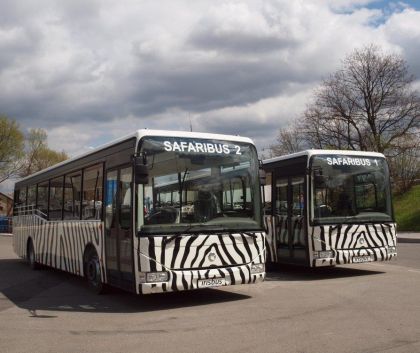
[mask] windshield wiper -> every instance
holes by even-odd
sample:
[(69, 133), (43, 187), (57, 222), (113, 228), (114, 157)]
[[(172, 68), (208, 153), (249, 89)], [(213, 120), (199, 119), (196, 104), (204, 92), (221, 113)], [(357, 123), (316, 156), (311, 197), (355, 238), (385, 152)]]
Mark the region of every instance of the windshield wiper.
[(359, 218), (358, 215), (353, 215), (351, 216), (345, 216), (344, 219), (347, 220), (353, 220)]
[(256, 234), (252, 233), (245, 232), (241, 232), (239, 233), (244, 234), (251, 237), (255, 239), (259, 238), (258, 237)]
[(345, 216), (344, 219), (346, 222), (347, 223), (354, 221), (363, 222), (374, 222), (374, 220), (372, 217), (368, 217), (364, 216), (359, 213), (357, 215), (349, 216)]
[[(258, 237), (256, 234), (245, 231), (238, 229), (237, 230), (235, 229), (223, 227), (219, 227), (221, 228), (215, 228), (214, 231), (222, 232), (226, 232), (230, 235), (237, 234), (239, 234), (251, 237), (254, 239), (258, 239)], [(211, 230), (213, 230), (212, 228)]]
[[(227, 232), (231, 234), (237, 233), (252, 237), (254, 239), (258, 239), (258, 237), (256, 234), (242, 231), (240, 230), (234, 230), (224, 227), (216, 227), (218, 228), (208, 227), (210, 228), (206, 231), (223, 232)], [(173, 235), (164, 239), (163, 242), (165, 245), (180, 237), (184, 236), (187, 232), (196, 227), (206, 225), (205, 223), (202, 223), (198, 224), (194, 224), (181, 231), (177, 232)], [(198, 234), (194, 235), (198, 237)], [(190, 235), (191, 237), (191, 234), (187, 234)]]
[(177, 232), (173, 235), (164, 239), (163, 242), (165, 245), (180, 237), (184, 235), (189, 231), (195, 227), (198, 226), (204, 225), (204, 223), (199, 223), (201, 224), (193, 224), (189, 226), (185, 229)]

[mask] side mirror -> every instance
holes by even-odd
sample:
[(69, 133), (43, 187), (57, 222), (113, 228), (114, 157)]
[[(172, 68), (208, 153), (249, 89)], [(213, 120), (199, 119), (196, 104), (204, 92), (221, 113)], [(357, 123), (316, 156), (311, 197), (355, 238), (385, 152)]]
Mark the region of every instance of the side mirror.
[(259, 169), (259, 176), (260, 184), (261, 186), (265, 186), (266, 184), (266, 173), (263, 169)]
[(318, 186), (323, 187), (326, 185), (327, 179), (323, 174), (323, 172), (321, 168), (317, 168), (313, 170), (313, 174), (314, 184)]
[(326, 180), (327, 180), (325, 176), (317, 174), (315, 174), (314, 177), (315, 185), (320, 186), (325, 186), (326, 184)]
[(135, 183), (138, 184), (147, 184), (149, 180), (149, 175), (148, 166), (144, 164), (143, 163), (142, 158), (135, 158)]

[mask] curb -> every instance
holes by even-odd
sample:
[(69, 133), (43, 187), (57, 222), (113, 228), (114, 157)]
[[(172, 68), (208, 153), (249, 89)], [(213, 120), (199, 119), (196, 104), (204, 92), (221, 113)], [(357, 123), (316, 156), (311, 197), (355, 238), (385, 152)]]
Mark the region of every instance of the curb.
[(0, 233), (0, 236), (8, 237), (12, 237), (14, 235), (11, 233)]
[(420, 239), (416, 238), (397, 238), (397, 242), (400, 243), (420, 243)]

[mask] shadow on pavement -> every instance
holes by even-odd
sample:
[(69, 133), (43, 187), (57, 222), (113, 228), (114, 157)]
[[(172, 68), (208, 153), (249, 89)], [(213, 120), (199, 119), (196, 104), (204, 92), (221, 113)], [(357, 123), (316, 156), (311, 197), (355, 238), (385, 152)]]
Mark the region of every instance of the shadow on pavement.
[(385, 273), (381, 271), (375, 271), (367, 269), (358, 269), (346, 267), (331, 267), (309, 268), (299, 266), (280, 264), (273, 267), (267, 274), (265, 281), (305, 281), (326, 280), (330, 279), (352, 277), (377, 275)]
[(133, 294), (111, 287), (105, 295), (96, 295), (88, 290), (83, 278), (49, 268), (37, 271), (31, 271), (24, 261), (19, 259), (0, 260), (0, 291), (6, 298), (0, 297), (0, 312), (14, 306), (30, 311), (30, 317), (37, 318), (53, 318), (57, 316), (50, 315), (38, 315), (37, 311), (99, 312), (120, 313), (149, 312), (185, 307), (198, 306), (248, 299), (250, 296), (217, 289), (206, 289), (190, 291), (156, 294), (141, 296)]

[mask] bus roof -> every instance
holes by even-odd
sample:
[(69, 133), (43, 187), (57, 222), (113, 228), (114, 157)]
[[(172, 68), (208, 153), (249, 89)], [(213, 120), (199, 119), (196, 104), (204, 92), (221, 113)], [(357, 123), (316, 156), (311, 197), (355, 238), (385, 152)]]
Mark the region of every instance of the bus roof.
[(250, 138), (246, 137), (242, 137), (238, 135), (231, 135), (221, 134), (207, 133), (197, 132), (181, 131), (159, 130), (140, 129), (135, 132), (134, 136), (139, 140), (143, 137), (148, 136), (178, 137), (194, 138), (211, 139), (224, 140), (236, 142), (242, 142), (247, 143), (254, 144)]
[(284, 160), (292, 159), (297, 157), (306, 156), (310, 157), (316, 155), (336, 155), (359, 156), (368, 156), (372, 157), (385, 158), (385, 157), (382, 153), (365, 151), (343, 150), (331, 150), (313, 149), (304, 150), (299, 152), (281, 156), (268, 159), (264, 160), (262, 164), (268, 164)]
[(80, 159), (117, 144), (135, 137), (137, 142), (144, 137), (149, 136), (176, 137), (210, 139), (223, 140), (235, 142), (240, 142), (254, 144), (250, 138), (232, 135), (219, 134), (195, 132), (182, 131), (138, 129), (139, 130), (92, 149), (87, 152), (77, 155), (76, 156), (32, 174), (21, 179), (18, 182), (24, 181), (33, 177)]

